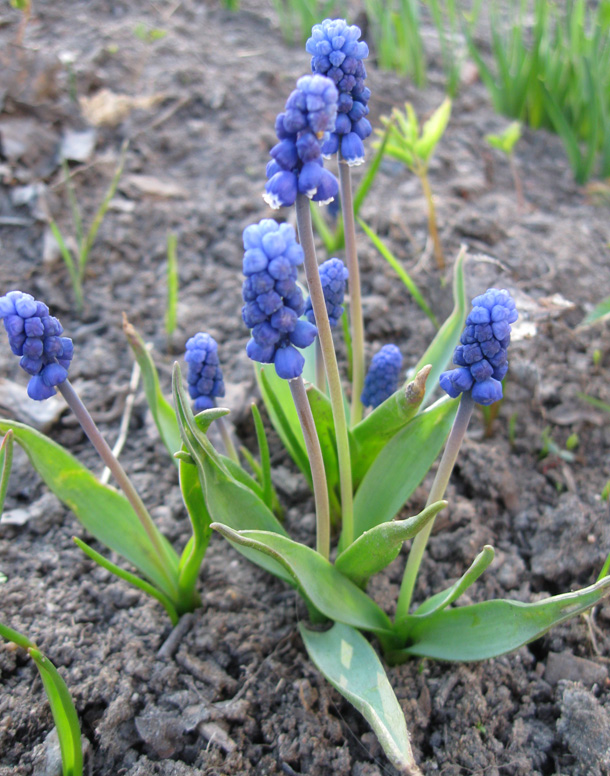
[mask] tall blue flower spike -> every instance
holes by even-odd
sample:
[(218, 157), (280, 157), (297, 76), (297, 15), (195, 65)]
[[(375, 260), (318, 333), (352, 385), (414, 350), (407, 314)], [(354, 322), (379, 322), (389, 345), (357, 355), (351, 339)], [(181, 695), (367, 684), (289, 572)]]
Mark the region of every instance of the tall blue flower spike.
[(454, 398), (465, 392), (470, 391), (474, 401), (482, 405), (490, 405), (503, 398), (502, 381), (508, 369), (507, 349), (510, 342), (511, 324), (517, 320), (518, 316), (514, 301), (508, 291), (491, 288), (481, 295), (474, 298), (472, 302), (473, 308), (466, 320), (466, 327), (454, 352), (453, 361), (458, 368), (443, 372), (439, 379), (441, 388)]
[(403, 358), (399, 348), (391, 343), (383, 346), (379, 352), (373, 356), (369, 370), (365, 378), (364, 386), (361, 397), (363, 405), (375, 408), (392, 395), (398, 388)]
[(21, 357), (20, 366), (31, 376), (27, 390), (29, 397), (40, 402), (55, 394), (55, 388), (66, 380), (74, 350), (71, 338), (59, 336), (63, 333), (63, 328), (57, 319), (49, 314), (49, 309), (44, 303), (36, 300), (29, 294), (18, 291), (12, 291), (0, 298), (0, 315), (9, 339), (9, 344), (13, 353)]
[[(333, 328), (340, 319), (343, 313), (343, 304), (348, 276), (348, 271), (344, 263), (339, 258), (331, 258), (319, 266), (319, 273), (330, 324)], [(305, 303), (305, 316), (312, 325), (316, 323), (310, 296)]]
[(312, 55), (311, 67), (313, 72), (327, 76), (335, 83), (339, 92), (337, 121), (335, 129), (322, 147), (323, 156), (329, 156), (337, 152), (340, 146), (343, 159), (351, 166), (363, 163), (365, 156), (363, 141), (371, 134), (372, 126), (366, 117), (369, 112), (368, 103), (371, 91), (364, 85), (366, 70), (362, 60), (368, 56), (369, 51), (366, 43), (358, 40), (362, 31), (355, 25), (350, 26), (342, 19), (333, 20), (327, 19), (312, 28), (312, 35), (306, 43), (306, 51)]
[(297, 87), (288, 98), (284, 112), (279, 114), (276, 120), (276, 133), (279, 141), (270, 151), (272, 159), (267, 166), (267, 182), (263, 198), (273, 209), (294, 204), (298, 193), (304, 194), (314, 201), (325, 204), (333, 200), (338, 192), (338, 183), (334, 175), (324, 168), (321, 150), (323, 140), (335, 127), (338, 93), (333, 81), (321, 75), (307, 75), (297, 80)]
[(215, 397), (223, 397), (225, 393), (225, 387), (218, 357), (218, 344), (208, 333), (198, 332), (186, 342), (186, 349), (185, 360), (188, 365), (188, 373), (187, 378), (189, 394), (194, 403), (194, 408), (197, 412), (215, 407)]
[(247, 355), (254, 361), (275, 364), (277, 375), (284, 379), (291, 380), (302, 374), (304, 358), (297, 348), (307, 348), (314, 340), (317, 334), (317, 328), (309, 322), (301, 319), (305, 306), (302, 293), (297, 284), (297, 268), (304, 260), (303, 250), (296, 240), (294, 228), (287, 223), (279, 224), (271, 219), (264, 219), (260, 223), (249, 226), (243, 232), (244, 249), (243, 270), (245, 277), (242, 289), (243, 301), (242, 316), (245, 323), (251, 330), (252, 338), (246, 346)]

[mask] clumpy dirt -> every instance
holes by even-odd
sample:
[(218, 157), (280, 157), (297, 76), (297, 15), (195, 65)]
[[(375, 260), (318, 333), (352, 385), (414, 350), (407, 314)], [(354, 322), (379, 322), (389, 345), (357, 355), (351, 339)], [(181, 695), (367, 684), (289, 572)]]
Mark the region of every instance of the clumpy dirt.
[[(191, 334), (204, 328), (219, 340), (232, 417), (243, 440), (253, 439), (247, 407), (256, 392), (240, 317), (241, 231), (269, 213), (260, 196), (275, 116), (309, 62), (304, 50), (285, 47), (270, 3), (252, 0), (233, 15), (212, 2), (37, 2), (21, 46), (15, 45), (20, 15), (5, 6), (0, 17), (0, 293), (17, 287), (47, 301), (77, 346), (70, 376), (110, 441), (116, 440), (133, 363), (119, 326), (123, 310), (154, 347), (164, 387), (169, 392), (171, 363)], [(496, 562), (461, 602), (504, 596), (528, 601), (593, 583), (610, 549), (610, 519), (600, 494), (610, 475), (608, 415), (582, 401), (583, 392), (610, 403), (608, 324), (578, 328), (586, 312), (610, 292), (608, 211), (575, 185), (558, 138), (526, 130), (515, 152), (527, 201), (518, 209), (507, 163), (482, 140), (507, 122), (494, 114), (481, 83), (465, 83), (431, 168), (441, 235), (450, 266), (462, 242), (469, 248), (467, 275), (470, 296), (494, 284), (512, 290), (520, 310), (504, 404), (490, 427), (476, 414), (447, 494), (451, 507), (438, 519), (417, 589), (418, 599), (446, 586), (463, 572), (484, 543), (496, 546)], [(260, 774), (367, 776), (395, 773), (364, 721), (321, 677), (308, 661), (295, 626), (307, 614), (296, 596), (214, 536), (200, 577), (204, 606), (172, 629), (160, 606), (88, 561), (70, 538), (85, 535), (73, 516), (46, 491), (22, 454), (17, 451), (0, 536), (0, 620), (36, 640), (63, 674), (74, 699), (86, 741), (86, 772), (100, 776)], [(424, 774), (472, 774), (594, 776), (610, 773), (609, 603), (509, 656), (462, 666), (417, 659), (389, 671)], [(95, 128), (95, 148), (71, 169), (77, 196), (89, 220), (108, 185), (124, 139), (130, 140), (124, 174), (92, 252), (85, 282), (86, 312), (75, 316), (67, 271), (48, 238), (47, 213), (71, 235), (69, 203), (58, 163), (58, 146), (76, 130), (91, 140), (92, 121), (79, 101), (105, 90), (141, 100), (121, 117)], [(0, 776), (58, 773), (52, 718), (35, 668), (21, 650), (0, 646)], [(426, 242), (425, 204), (418, 183), (399, 163), (387, 159), (361, 212), (405, 265), (442, 320), (451, 310), (450, 284), (443, 283)], [(360, 243), (368, 357), (389, 340), (401, 346), (407, 367), (415, 365), (435, 330), (363, 235)], [(179, 551), (189, 535), (174, 468), (160, 443), (139, 391), (122, 460), (160, 527)], [(372, 121), (408, 99), (425, 116), (443, 99), (442, 79), (433, 50), (428, 88), (417, 92), (407, 80), (369, 65)], [(274, 441), (272, 462), (288, 525), (311, 540), (314, 507), (303, 480)], [(36, 422), (98, 473), (99, 460), (60, 401)], [(167, 230), (178, 235), (180, 286), (177, 330), (168, 344), (163, 330)], [(9, 415), (28, 420), (33, 406), (18, 391), (26, 382), (6, 347), (1, 348), (0, 404)], [(404, 566), (403, 554), (371, 586), (376, 599), (391, 612)], [(133, 34), (138, 24), (166, 31), (164, 38), (147, 42)], [(430, 479), (424, 481), (405, 510), (414, 513), (424, 504)], [(578, 444), (566, 456), (566, 441), (576, 435)]]

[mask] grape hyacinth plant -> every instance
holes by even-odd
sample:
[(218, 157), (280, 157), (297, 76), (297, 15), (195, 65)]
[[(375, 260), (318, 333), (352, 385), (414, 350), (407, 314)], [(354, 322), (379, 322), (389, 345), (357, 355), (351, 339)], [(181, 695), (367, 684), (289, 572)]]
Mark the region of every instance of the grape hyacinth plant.
[(398, 388), (403, 358), (397, 345), (389, 344), (383, 346), (379, 352), (373, 357), (369, 370), (365, 378), (364, 387), (361, 398), (363, 405), (375, 408), (396, 392)]
[[(180, 488), (193, 533), (180, 555), (159, 532), (120, 463), (116, 460), (66, 376), (73, 346), (43, 303), (15, 290), (0, 298), (0, 308), (11, 347), (31, 376), (30, 395), (40, 400), (59, 390), (126, 495), (102, 484), (62, 447), (24, 424), (0, 419), (0, 430), (7, 440), (0, 448), (0, 496), (6, 491), (13, 441), (22, 446), (48, 486), (75, 514), (87, 531), (137, 569), (137, 575), (118, 566), (77, 539), (77, 543), (94, 561), (158, 599), (173, 622), (202, 603), (197, 587), (201, 565), (213, 529), (247, 558), (295, 589), (302, 598), (310, 621), (298, 624), (306, 651), (321, 673), (368, 720), (390, 761), (401, 773), (420, 775), (401, 708), (385, 670), (413, 656), (452, 661), (484, 660), (520, 648), (564, 620), (587, 610), (610, 593), (610, 576), (604, 575), (589, 587), (529, 603), (500, 599), (454, 606), (494, 561), (494, 549), (486, 544), (458, 580), (422, 601), (416, 599), (418, 572), (436, 515), (448, 505), (444, 496), (476, 402), (487, 406), (501, 398), (516, 307), (509, 291), (490, 289), (475, 298), (467, 315), (463, 250), (454, 263), (453, 310), (413, 369), (413, 377), (401, 384), (402, 357), (396, 345), (387, 345), (374, 357), (368, 380), (353, 377), (351, 407), (344, 391), (334, 343), (347, 278), (351, 303), (360, 296), (349, 166), (342, 147), (364, 119), (368, 92), (363, 85), (366, 48), (358, 29), (341, 20), (328, 20), (314, 27), (307, 51), (330, 78), (318, 74), (301, 78), (276, 123), (278, 138), (267, 172), (265, 199), (273, 207), (295, 205), (298, 236), (292, 226), (266, 217), (243, 230), (243, 320), (251, 335), (244, 349), (252, 361), (268, 415), (286, 449), (312, 488), (317, 532), (307, 544), (294, 541), (281, 521), (272, 482), (269, 446), (258, 408), (252, 409), (260, 457), (243, 450), (252, 475), (243, 466), (227, 434), (223, 434), (227, 456), (218, 451), (208, 431), (230, 411), (215, 404), (225, 394), (216, 341), (201, 331), (186, 341), (187, 391), (176, 363), (172, 383), (173, 405), (165, 398), (153, 359), (136, 331), (126, 320), (123, 328), (142, 372), (146, 398), (163, 442), (178, 467)], [(309, 202), (337, 194), (336, 179), (322, 167), (321, 148), (327, 133), (335, 131), (335, 113), (353, 123), (338, 147), (348, 269), (336, 258), (318, 267)], [(366, 592), (369, 581), (403, 554), (407, 555), (395, 611), (392, 617)], [(443, 451), (425, 506), (419, 513), (405, 518), (403, 509)], [(357, 342), (354, 308), (350, 307), (355, 372), (359, 347), (364, 365), (364, 339)], [(315, 384), (304, 379), (314, 373), (315, 341), (324, 374)], [(310, 300), (305, 303), (297, 274), (303, 265)], [(439, 384), (448, 394), (432, 402)], [(372, 408), (363, 418), (362, 401)], [(454, 370), (445, 369), (453, 356)]]

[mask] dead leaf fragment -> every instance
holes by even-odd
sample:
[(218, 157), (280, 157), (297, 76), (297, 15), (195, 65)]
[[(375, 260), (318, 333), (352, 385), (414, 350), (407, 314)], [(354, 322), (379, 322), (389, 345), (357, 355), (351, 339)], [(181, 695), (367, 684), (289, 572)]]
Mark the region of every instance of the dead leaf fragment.
[(153, 108), (165, 99), (165, 95), (160, 93), (152, 95), (134, 97), (129, 95), (115, 93), (105, 87), (91, 97), (83, 96), (78, 99), (84, 118), (91, 124), (95, 126), (105, 126), (114, 127), (121, 123), (134, 109), (149, 110)]

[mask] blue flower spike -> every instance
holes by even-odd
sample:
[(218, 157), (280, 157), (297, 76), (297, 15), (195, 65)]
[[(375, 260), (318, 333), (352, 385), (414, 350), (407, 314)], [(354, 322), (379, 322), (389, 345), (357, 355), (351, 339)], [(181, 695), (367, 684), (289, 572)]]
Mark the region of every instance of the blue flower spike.
[[(331, 327), (336, 326), (343, 313), (343, 305), (348, 275), (348, 271), (343, 261), (337, 258), (331, 258), (320, 265), (319, 273), (327, 311)], [(310, 297), (308, 297), (305, 307), (305, 316), (309, 322), (315, 325), (315, 318)]]
[(267, 182), (263, 198), (272, 209), (293, 205), (299, 192), (323, 205), (333, 200), (338, 192), (338, 183), (334, 175), (324, 168), (321, 149), (324, 141), (335, 128), (338, 93), (332, 80), (321, 75), (306, 75), (297, 80), (297, 87), (288, 98), (284, 112), (279, 114), (276, 121), (276, 132), (279, 142), (269, 151), (272, 159), (267, 166)]
[(302, 293), (296, 282), (298, 266), (302, 264), (304, 259), (303, 250), (296, 240), (294, 228), (287, 223), (279, 224), (274, 219), (264, 219), (246, 228), (243, 234), (244, 249), (243, 270), (245, 277), (242, 288), (243, 301), (242, 318), (253, 335), (246, 348), (247, 354), (252, 360), (263, 363), (274, 363), (278, 376), (287, 380), (295, 379), (302, 374), (305, 359), (298, 349), (309, 347), (317, 335), (317, 327), (302, 318), (305, 307)]
[(402, 355), (398, 347), (392, 344), (382, 346), (380, 351), (373, 356), (369, 370), (365, 378), (364, 386), (361, 397), (363, 405), (375, 408), (392, 395), (398, 388), (403, 359)]
[(49, 309), (44, 303), (36, 300), (29, 294), (14, 290), (0, 298), (0, 315), (9, 339), (9, 344), (13, 353), (21, 357), (20, 365), (30, 376), (27, 391), (32, 400), (41, 401), (51, 397), (56, 393), (55, 388), (67, 379), (69, 366), (74, 352), (72, 340), (62, 336), (63, 328), (57, 319), (49, 314)]
[(511, 324), (517, 320), (518, 316), (514, 301), (508, 291), (491, 288), (481, 295), (474, 298), (472, 302), (473, 308), (466, 321), (466, 327), (454, 352), (453, 361), (457, 368), (441, 373), (439, 380), (441, 388), (453, 398), (470, 391), (473, 399), (476, 403), (487, 406), (503, 398), (502, 381), (508, 370), (507, 349), (510, 342)]
[(225, 387), (218, 357), (218, 344), (208, 333), (198, 332), (186, 342), (186, 349), (185, 360), (188, 365), (188, 371), (187, 378), (189, 394), (194, 403), (194, 409), (198, 412), (215, 407), (215, 397), (223, 397), (225, 393)]
[(313, 25), (311, 36), (306, 43), (306, 51), (312, 55), (311, 67), (312, 72), (327, 76), (335, 83), (339, 93), (338, 104), (338, 114), (335, 128), (323, 146), (322, 153), (329, 157), (340, 149), (342, 157), (350, 166), (358, 165), (364, 162), (365, 154), (363, 142), (371, 133), (372, 129), (370, 122), (366, 117), (369, 112), (368, 103), (371, 91), (364, 85), (366, 71), (363, 61), (369, 54), (367, 43), (359, 40), (362, 31), (355, 25), (348, 25), (346, 21), (341, 19), (326, 19), (320, 24)]

